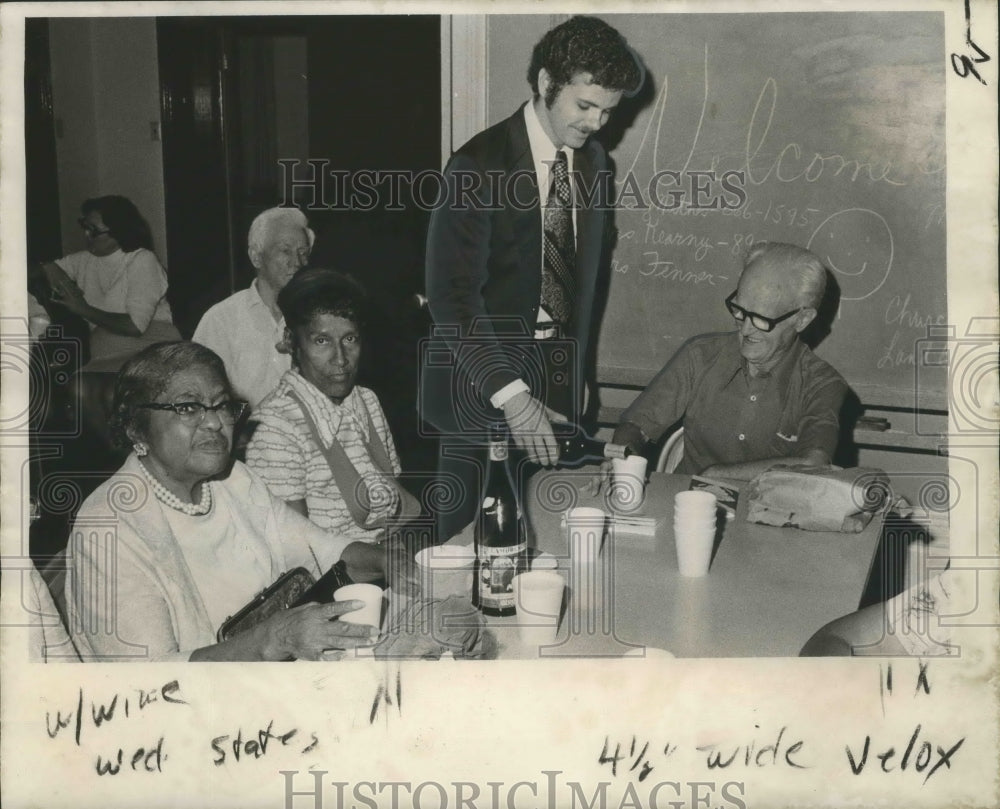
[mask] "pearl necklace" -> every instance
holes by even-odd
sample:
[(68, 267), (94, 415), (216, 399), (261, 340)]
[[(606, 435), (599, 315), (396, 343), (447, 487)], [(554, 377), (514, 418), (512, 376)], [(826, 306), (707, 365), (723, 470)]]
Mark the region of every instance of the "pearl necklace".
[(146, 469), (144, 463), (140, 460), (139, 465), (157, 500), (173, 509), (191, 516), (197, 516), (207, 514), (212, 508), (212, 496), (209, 482), (203, 481), (201, 485), (201, 497), (199, 503), (187, 503), (182, 501), (170, 491)]

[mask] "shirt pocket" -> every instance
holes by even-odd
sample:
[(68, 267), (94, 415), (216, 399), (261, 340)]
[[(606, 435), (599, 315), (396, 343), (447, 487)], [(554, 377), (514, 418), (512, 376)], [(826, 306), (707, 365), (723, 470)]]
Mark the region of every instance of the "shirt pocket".
[(777, 446), (786, 448), (792, 452), (798, 447), (800, 427), (798, 419), (782, 418), (779, 423), (774, 436), (774, 440)]

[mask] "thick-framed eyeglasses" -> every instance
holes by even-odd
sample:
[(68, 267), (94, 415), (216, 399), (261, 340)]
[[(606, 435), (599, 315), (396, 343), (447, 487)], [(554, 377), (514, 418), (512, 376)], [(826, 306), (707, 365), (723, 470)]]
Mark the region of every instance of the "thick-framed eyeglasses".
[(82, 217), (77, 220), (79, 225), (90, 237), (95, 238), (101, 235), (108, 234), (112, 231), (105, 229), (101, 230), (91, 223)]
[(150, 403), (136, 404), (137, 408), (165, 411), (171, 411), (177, 415), (183, 423), (195, 426), (201, 424), (209, 411), (217, 413), (221, 422), (228, 425), (233, 424), (243, 415), (247, 406), (247, 402), (232, 400), (225, 400), (215, 405), (207, 405), (197, 401), (169, 403)]
[(748, 319), (755, 328), (763, 332), (770, 332), (780, 323), (792, 317), (802, 311), (803, 306), (774, 318), (768, 317), (755, 312), (749, 311), (732, 302), (738, 290), (735, 290), (725, 300), (725, 304), (730, 314), (736, 321), (741, 323)]

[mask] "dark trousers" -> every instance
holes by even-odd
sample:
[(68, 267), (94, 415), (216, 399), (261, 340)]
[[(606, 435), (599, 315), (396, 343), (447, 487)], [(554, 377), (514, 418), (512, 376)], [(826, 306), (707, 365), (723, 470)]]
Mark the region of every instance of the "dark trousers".
[[(477, 515), (488, 462), (488, 446), (484, 443), (472, 443), (455, 436), (442, 436), (439, 444), (438, 467), (436, 483), (441, 489), (434, 505), (436, 542), (443, 543), (469, 525)], [(523, 513), (526, 507), (527, 480), (542, 467), (531, 462), (524, 452), (512, 446), (508, 460)]]
[[(444, 433), (439, 440), (437, 480), (441, 496), (434, 505), (437, 543), (445, 542), (469, 524), (476, 515), (488, 459), (488, 448), (484, 439)], [(534, 368), (540, 378), (534, 381), (535, 394), (553, 411), (572, 421), (577, 419), (583, 408), (577, 394), (579, 387), (575, 383), (575, 347), (572, 340), (557, 338), (530, 341), (527, 345), (533, 350), (525, 354), (524, 368)], [(517, 481), (522, 510), (525, 506), (526, 481), (540, 467), (529, 460), (524, 452), (515, 448), (512, 443), (508, 461)], [(504, 420), (501, 411), (495, 410), (496, 421)]]

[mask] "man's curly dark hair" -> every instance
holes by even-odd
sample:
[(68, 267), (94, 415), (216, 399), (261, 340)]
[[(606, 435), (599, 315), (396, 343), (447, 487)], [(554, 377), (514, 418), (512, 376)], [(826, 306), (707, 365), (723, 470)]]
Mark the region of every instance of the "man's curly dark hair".
[(546, 106), (550, 107), (561, 89), (580, 73), (589, 73), (593, 83), (612, 91), (619, 91), (631, 95), (637, 91), (644, 76), (637, 57), (617, 30), (600, 19), (584, 16), (574, 16), (569, 20), (548, 31), (534, 47), (527, 77), (535, 96), (539, 96), (538, 79), (539, 71), (544, 68), (552, 80), (545, 97)]

